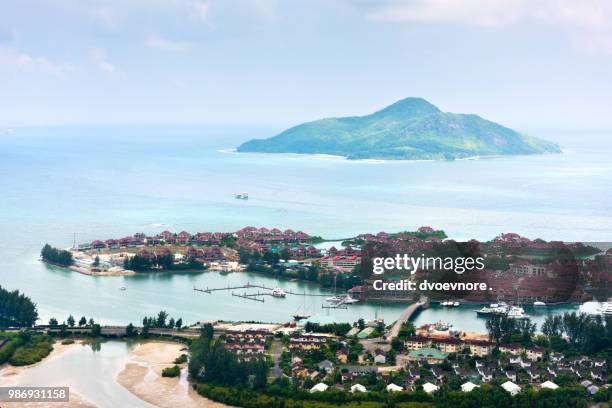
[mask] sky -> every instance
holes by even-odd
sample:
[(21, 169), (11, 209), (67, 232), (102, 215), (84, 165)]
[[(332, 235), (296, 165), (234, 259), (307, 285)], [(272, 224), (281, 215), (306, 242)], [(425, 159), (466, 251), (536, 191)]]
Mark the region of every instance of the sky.
[(602, 0), (335, 0), (331, 1), (219, 0), (24, 0), (0, 2), (0, 126), (85, 124), (295, 124), (324, 117), (368, 114), (406, 96), (421, 96), (445, 111), (477, 114), (509, 126), (521, 128), (612, 128), (612, 1)]

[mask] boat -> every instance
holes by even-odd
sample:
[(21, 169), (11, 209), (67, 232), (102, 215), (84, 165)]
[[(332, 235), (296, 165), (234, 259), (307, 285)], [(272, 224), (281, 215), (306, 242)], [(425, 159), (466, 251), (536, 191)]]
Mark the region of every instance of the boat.
[(295, 321), (299, 321), (302, 320), (307, 319), (311, 316), (310, 315), (302, 314), (296, 314), (292, 316)]
[(508, 310), (507, 315), (508, 318), (517, 319), (527, 319), (528, 317), (525, 313), (523, 308), (518, 306), (513, 306)]
[(612, 316), (612, 302), (604, 302), (600, 308), (599, 310), (602, 315), (607, 316)]
[(325, 300), (328, 302), (340, 302), (346, 298), (339, 296), (330, 296), (332, 297), (327, 297)]
[(271, 293), (273, 297), (277, 297), (282, 298), (286, 297), (286, 292), (280, 288), (279, 287), (275, 287), (272, 291)]
[(238, 199), (247, 200), (249, 199), (249, 195), (248, 192), (244, 192), (242, 193), (236, 194), (235, 193), (234, 198)]
[(352, 296), (348, 295), (346, 297), (342, 299), (342, 302), (346, 304), (351, 304), (359, 302), (359, 300), (351, 297)]
[(545, 307), (547, 306), (545, 302), (539, 301), (535, 301), (533, 304), (534, 307)]
[(123, 286), (119, 288), (119, 290), (124, 291), (126, 290), (126, 287)]
[(454, 302), (452, 306), (455, 307), (459, 307), (460, 305), (460, 303), (458, 302)]
[(508, 314), (509, 308), (507, 304), (503, 302), (499, 303), (493, 303), (488, 306), (489, 307), (485, 306), (479, 310), (476, 311), (477, 315), (482, 316), (486, 316), (502, 314)]

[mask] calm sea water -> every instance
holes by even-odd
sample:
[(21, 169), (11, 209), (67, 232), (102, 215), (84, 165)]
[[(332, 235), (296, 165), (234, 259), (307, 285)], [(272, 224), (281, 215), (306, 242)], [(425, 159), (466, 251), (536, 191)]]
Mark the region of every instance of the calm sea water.
[[(107, 323), (139, 322), (143, 316), (163, 309), (189, 322), (213, 318), (282, 321), (300, 308), (324, 315), (320, 298), (304, 303), (302, 298), (268, 299), (262, 304), (233, 297), (228, 292), (210, 295), (194, 292), (192, 287), (219, 286), (250, 281), (315, 292), (320, 289), (292, 282), (277, 282), (258, 276), (242, 274), (155, 274), (132, 277), (90, 277), (41, 264), (36, 257), (45, 242), (60, 246), (71, 246), (75, 233), (78, 242), (128, 235), (137, 232), (155, 233), (166, 229), (196, 231), (231, 231), (249, 225), (299, 229), (329, 238), (344, 238), (361, 232), (395, 231), (429, 225), (444, 229), (454, 239), (490, 239), (502, 232), (517, 232), (532, 238), (591, 241), (610, 241), (612, 237), (612, 147), (604, 136), (589, 144), (584, 134), (568, 138), (565, 154), (480, 160), (431, 162), (356, 162), (323, 157), (280, 155), (237, 154), (224, 151), (251, 137), (264, 137), (278, 130), (269, 128), (139, 127), (44, 128), (22, 129), (0, 135), (0, 226), (0, 285), (27, 293), (37, 302), (42, 320), (54, 316), (62, 320), (69, 314), (90, 316)], [(451, 312), (435, 308), (420, 315), (418, 321), (444, 320), (464, 329), (483, 329), (482, 321), (474, 318), (470, 307)], [(401, 307), (358, 304), (345, 311), (335, 311), (328, 317), (347, 320), (380, 314), (391, 320), (399, 314)], [(249, 201), (234, 200), (233, 193), (249, 191)]]

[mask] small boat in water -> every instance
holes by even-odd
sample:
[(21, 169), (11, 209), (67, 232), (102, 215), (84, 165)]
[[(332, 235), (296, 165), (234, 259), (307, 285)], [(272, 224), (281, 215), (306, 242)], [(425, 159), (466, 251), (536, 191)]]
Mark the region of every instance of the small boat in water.
[(545, 302), (539, 301), (535, 301), (533, 304), (534, 307), (545, 307), (547, 306)]
[(275, 287), (272, 291), (271, 293), (273, 297), (277, 297), (282, 298), (286, 297), (286, 292), (280, 288), (279, 287)]
[(123, 286), (119, 288), (119, 290), (124, 291), (126, 290), (126, 287)]
[(348, 295), (341, 301), (346, 304), (351, 304), (359, 302), (359, 300), (351, 297), (352, 296)]
[(513, 306), (508, 310), (507, 315), (508, 318), (517, 319), (527, 319), (528, 317), (525, 313), (523, 308), (518, 306)]
[(343, 298), (345, 297), (337, 296), (330, 296), (332, 297), (327, 297), (325, 300), (328, 302), (339, 302), (345, 299)]
[(300, 314), (296, 314), (292, 316), (295, 321), (299, 321), (302, 320), (307, 319), (311, 316), (310, 315)]
[(244, 192), (242, 193), (236, 194), (235, 193), (234, 198), (238, 199), (247, 200), (249, 199), (249, 195), (248, 192)]

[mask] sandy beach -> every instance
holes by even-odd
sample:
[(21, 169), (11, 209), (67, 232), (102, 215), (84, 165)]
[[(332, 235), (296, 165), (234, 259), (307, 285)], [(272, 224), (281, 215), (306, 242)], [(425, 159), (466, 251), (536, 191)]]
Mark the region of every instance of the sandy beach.
[[(59, 357), (72, 348), (80, 345), (80, 341), (65, 346), (58, 341), (53, 344), (53, 350), (46, 358), (39, 362), (28, 366), (22, 366), (18, 367), (12, 366), (6, 363), (0, 366), (0, 386), (18, 386), (20, 382), (20, 377), (24, 372), (42, 364), (44, 364)], [(61, 403), (41, 402), (3, 402), (1, 407), (48, 408), (55, 408), (59, 406), (70, 408), (91, 408), (96, 406), (83, 399), (72, 387), (70, 393), (70, 401)]]
[(183, 344), (168, 342), (148, 342), (139, 344), (130, 352), (130, 357), (124, 368), (117, 377), (117, 381), (132, 393), (141, 399), (162, 408), (172, 408), (176, 407), (187, 408), (208, 407), (206, 408), (226, 407), (226, 405), (217, 403), (204, 398), (197, 394), (186, 380), (185, 364), (182, 365), (183, 370), (180, 377), (170, 378), (161, 377), (161, 373), (164, 368), (173, 366), (174, 359), (187, 352)]

